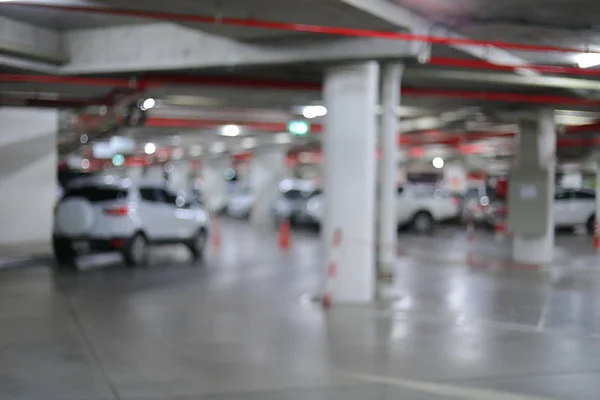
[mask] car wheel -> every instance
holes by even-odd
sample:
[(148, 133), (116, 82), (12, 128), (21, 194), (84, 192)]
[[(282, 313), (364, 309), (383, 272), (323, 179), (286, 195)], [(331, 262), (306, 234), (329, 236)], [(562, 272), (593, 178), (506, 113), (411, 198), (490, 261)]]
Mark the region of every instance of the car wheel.
[(75, 270), (76, 268), (75, 261), (76, 255), (71, 246), (70, 241), (66, 240), (53, 240), (53, 252), (56, 263), (57, 268), (61, 270)]
[(434, 225), (434, 221), (431, 214), (423, 211), (416, 214), (412, 222), (412, 226), (415, 231), (420, 234), (430, 233), (433, 229)]
[(122, 252), (123, 258), (126, 265), (132, 267), (139, 266), (145, 264), (148, 260), (148, 255), (149, 249), (148, 242), (145, 236), (140, 233), (138, 233), (128, 240), (125, 245)]
[(586, 229), (588, 234), (590, 235), (594, 235), (595, 225), (595, 215), (591, 215), (593, 216), (590, 216), (586, 224)]
[(200, 229), (194, 236), (187, 244), (190, 251), (194, 260), (202, 259), (207, 238), (207, 234), (205, 229)]

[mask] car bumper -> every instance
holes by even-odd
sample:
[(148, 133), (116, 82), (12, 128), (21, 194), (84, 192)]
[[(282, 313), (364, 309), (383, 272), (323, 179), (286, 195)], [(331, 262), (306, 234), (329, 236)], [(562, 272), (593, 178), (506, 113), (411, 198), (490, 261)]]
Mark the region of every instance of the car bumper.
[(53, 238), (53, 244), (55, 248), (59, 247), (72, 249), (77, 254), (88, 254), (121, 251), (129, 238), (122, 237), (104, 238), (78, 237), (78, 238), (55, 236)]

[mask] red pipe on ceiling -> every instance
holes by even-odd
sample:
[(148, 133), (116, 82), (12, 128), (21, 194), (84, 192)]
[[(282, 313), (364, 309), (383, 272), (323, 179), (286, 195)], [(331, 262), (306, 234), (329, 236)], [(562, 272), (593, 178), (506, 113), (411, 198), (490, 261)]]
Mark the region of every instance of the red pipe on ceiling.
[[(415, 96), (426, 96), (477, 100), (542, 104), (557, 104), (587, 106), (600, 106), (600, 100), (561, 96), (541, 95), (480, 91), (450, 90), (407, 87), (402, 87), (402, 95)], [(152, 87), (158, 87), (165, 84), (194, 85), (237, 86), (252, 88), (286, 89), (305, 90), (318, 90), (323, 86), (319, 83), (282, 81), (221, 78), (201, 77), (190, 77), (192, 78), (162, 76), (139, 80), (133, 88), (140, 89)], [(62, 76), (0, 74), (0, 81), (17, 82), (26, 82), (102, 86), (110, 82), (114, 83), (114, 87), (124, 88), (122, 87), (132, 88), (130, 81), (113, 79)]]
[(443, 37), (428, 35), (419, 35), (408, 33), (383, 31), (305, 24), (258, 20), (254, 19), (199, 15), (194, 15), (157, 11), (112, 8), (23, 2), (15, 1), (2, 3), (2, 7), (25, 7), (50, 10), (101, 14), (128, 17), (134, 17), (194, 23), (231, 25), (242, 27), (324, 34), (342, 36), (376, 38), (415, 42), (425, 42), (433, 44), (470, 46), (481, 47), (493, 46), (499, 48), (516, 51), (553, 52), (566, 53), (580, 53), (587, 50), (554, 46), (529, 44), (499, 41), (492, 41), (462, 38)]
[(431, 65), (473, 69), (506, 71), (513, 72), (518, 69), (525, 69), (545, 73), (581, 75), (600, 76), (600, 69), (583, 68), (563, 66), (541, 65), (532, 65), (534, 64), (520, 65), (494, 64), (481, 60), (476, 60), (452, 58), (440, 57), (431, 57), (427, 64)]

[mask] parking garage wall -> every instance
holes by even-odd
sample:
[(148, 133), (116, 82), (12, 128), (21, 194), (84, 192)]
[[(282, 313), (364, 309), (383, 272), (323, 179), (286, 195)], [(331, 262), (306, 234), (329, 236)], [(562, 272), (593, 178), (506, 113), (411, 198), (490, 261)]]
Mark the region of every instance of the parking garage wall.
[(31, 243), (49, 242), (52, 226), (53, 208), (57, 194), (57, 162), (56, 135), (58, 123), (58, 111), (53, 110), (26, 108), (7, 108), (0, 109), (0, 245), (25, 245)]

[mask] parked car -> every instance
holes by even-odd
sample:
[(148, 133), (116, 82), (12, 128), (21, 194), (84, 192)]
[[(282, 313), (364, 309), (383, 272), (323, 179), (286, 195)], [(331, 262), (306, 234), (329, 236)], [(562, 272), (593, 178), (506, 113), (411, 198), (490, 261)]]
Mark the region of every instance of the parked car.
[[(555, 193), (552, 209), (553, 213), (555, 227), (562, 229), (570, 229), (579, 226), (585, 226), (588, 233), (593, 235), (594, 229), (596, 202), (595, 190), (591, 189), (558, 189)], [(505, 220), (508, 212), (505, 202), (499, 201), (491, 203), (486, 213), (488, 222), (492, 227), (499, 221)]]
[(310, 198), (315, 195), (315, 190), (310, 190), (293, 188), (288, 190), (282, 191), (273, 204), (273, 209), (276, 219), (279, 220), (286, 218), (293, 224), (298, 224), (312, 222), (312, 217), (306, 213), (306, 205)]
[(186, 202), (184, 198), (177, 196), (166, 188), (163, 183), (139, 182), (111, 177), (94, 177), (71, 182), (55, 209), (53, 240), (54, 255), (60, 266), (72, 266), (77, 256), (90, 253), (109, 252), (120, 252), (125, 263), (130, 266), (136, 266), (147, 262), (149, 245), (181, 243), (186, 245), (195, 259), (199, 259), (202, 255), (209, 230), (207, 213), (199, 206), (198, 202)]
[(250, 187), (244, 187), (246, 188), (237, 189), (232, 193), (230, 194), (227, 209), (229, 215), (235, 218), (245, 218), (249, 217), (255, 200), (255, 196), (253, 192)]
[[(397, 222), (399, 226), (410, 226), (416, 231), (420, 233), (426, 233), (431, 231), (434, 227), (436, 223), (454, 218), (459, 212), (459, 205), (455, 198), (442, 194), (436, 190), (432, 191), (430, 187), (425, 188), (417, 186), (408, 185), (399, 187), (397, 191), (397, 202), (396, 206)], [(324, 214), (324, 195), (320, 193), (313, 196), (306, 202), (305, 213), (314, 221), (321, 222)]]

